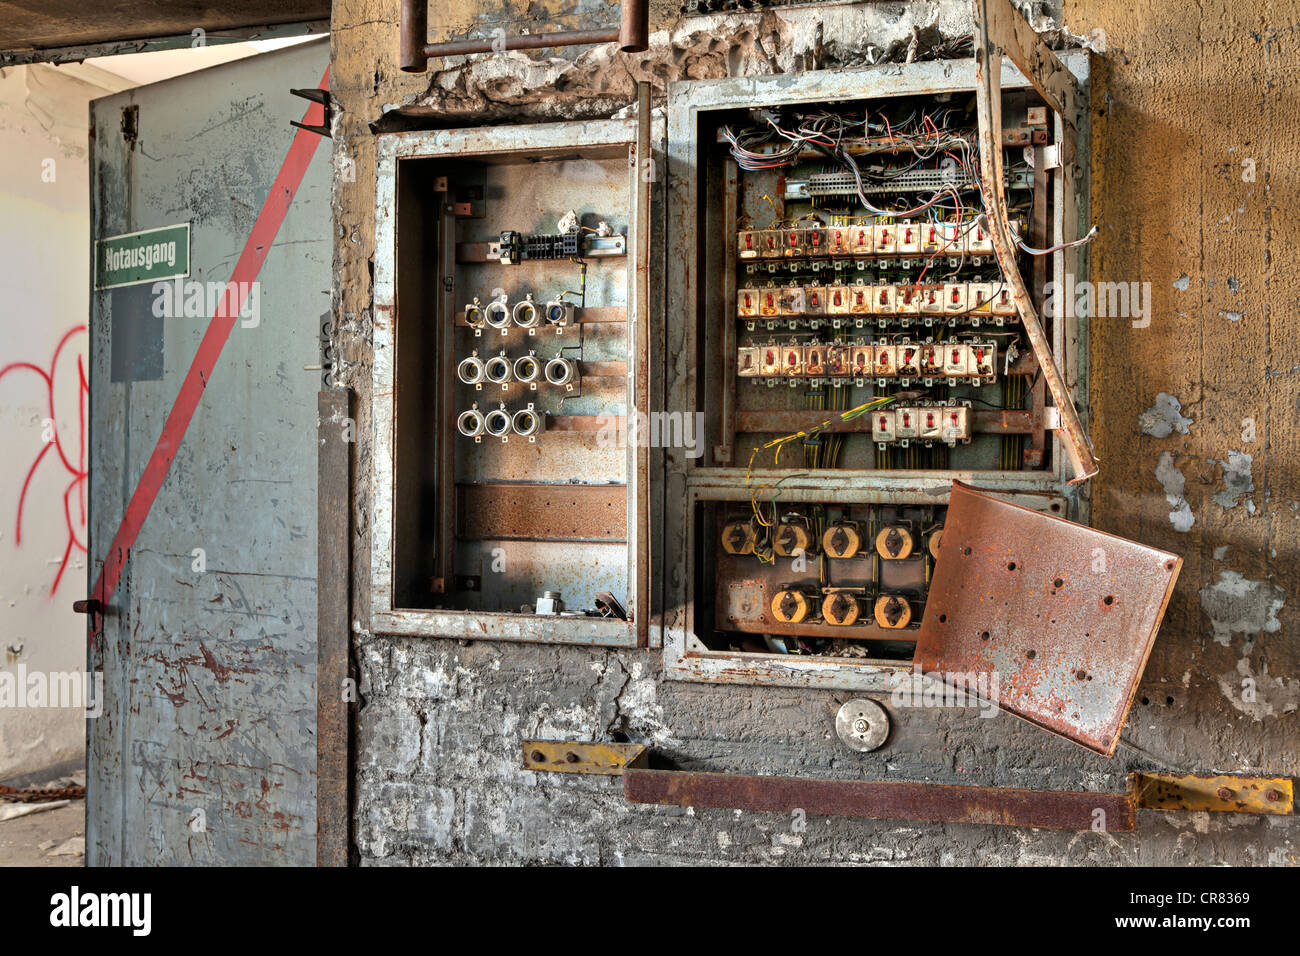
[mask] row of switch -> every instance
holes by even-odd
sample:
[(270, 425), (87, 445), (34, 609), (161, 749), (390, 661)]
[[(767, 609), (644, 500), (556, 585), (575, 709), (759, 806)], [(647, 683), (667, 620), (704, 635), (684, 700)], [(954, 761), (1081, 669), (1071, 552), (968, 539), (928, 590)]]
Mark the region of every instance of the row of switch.
[(957, 282), (931, 285), (876, 285), (792, 286), (761, 288), (741, 288), (737, 294), (737, 313), (740, 318), (831, 314), (920, 315), (947, 315), (978, 314), (1013, 317), (1018, 313), (1010, 289), (1003, 283), (981, 282)]
[(930, 443), (940, 441), (950, 445), (969, 442), (972, 431), (972, 412), (969, 405), (948, 403), (924, 406), (890, 408), (871, 412), (873, 440), (880, 444), (900, 443), (904, 445), (914, 440)]
[[(872, 539), (859, 521), (841, 520), (831, 523), (821, 535), (819, 542), (811, 521), (801, 514), (784, 517), (771, 533), (771, 548), (773, 556), (786, 558), (817, 554), (819, 544), (821, 552), (834, 559), (850, 559), (873, 550), (883, 560), (897, 561), (922, 557), (921, 533), (909, 524), (888, 525), (879, 530)], [(727, 522), (722, 531), (722, 545), (725, 552), (737, 556), (751, 555), (758, 551), (763, 530), (751, 519)], [(942, 527), (931, 531), (925, 545), (936, 559)]]
[(992, 240), (983, 223), (969, 221), (960, 223), (903, 222), (829, 227), (797, 227), (786, 229), (746, 230), (738, 232), (737, 247), (739, 259), (815, 258), (820, 257), (926, 257), (938, 254), (953, 257), (994, 255)]
[(778, 623), (792, 625), (820, 622), (834, 626), (848, 626), (874, 623), (880, 628), (889, 630), (904, 629), (921, 619), (906, 595), (880, 594), (873, 601), (865, 594), (846, 589), (830, 590), (824, 594), (808, 586), (788, 585), (776, 588), (769, 603), (770, 612)]
[(833, 345), (809, 344), (743, 346), (738, 349), (737, 375), (741, 377), (776, 378), (840, 377), (902, 379), (918, 378), (971, 379), (973, 384), (988, 384), (995, 381), (997, 372), (997, 345), (992, 342), (971, 342)]

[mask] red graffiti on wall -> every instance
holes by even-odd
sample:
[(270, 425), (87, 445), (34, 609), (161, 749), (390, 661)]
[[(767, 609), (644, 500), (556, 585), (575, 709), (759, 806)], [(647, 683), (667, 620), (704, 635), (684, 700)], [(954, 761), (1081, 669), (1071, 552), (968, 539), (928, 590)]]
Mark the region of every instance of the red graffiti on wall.
[[(60, 365), (62, 355), (71, 338), (87, 332), (87, 326), (83, 324), (69, 329), (58, 342), (47, 369), (30, 362), (13, 362), (0, 368), (0, 381), (11, 372), (25, 369), (43, 379), (48, 405), (48, 416), (42, 430), (44, 440), (43, 445), (28, 469), (18, 499), (15, 536), (16, 547), (22, 545), (22, 522), (28, 494), (39, 467), (52, 448), (64, 470), (64, 477), (69, 479), (62, 492), (63, 510), (67, 535), (66, 547), (50, 590), (50, 597), (57, 591), (74, 549), (87, 553), (84, 535), (87, 520), (86, 505), (86, 406), (89, 391), (83, 355), (78, 354), (75, 361), (77, 430), (74, 437), (63, 434), (56, 411), (56, 395), (65, 396), (71, 393), (72, 383), (63, 384), (73, 367), (69, 358)], [(76, 496), (76, 517), (72, 498), (74, 492)]]

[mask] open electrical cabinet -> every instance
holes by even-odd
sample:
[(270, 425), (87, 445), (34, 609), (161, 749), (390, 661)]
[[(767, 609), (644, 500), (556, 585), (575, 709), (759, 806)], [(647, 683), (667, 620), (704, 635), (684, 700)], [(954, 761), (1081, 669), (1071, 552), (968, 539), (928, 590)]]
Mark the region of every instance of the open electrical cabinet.
[[(1086, 275), (1088, 115), (1086, 51), (1056, 57), (1020, 30), (1010, 6), (993, 4), (998, 21), (975, 38), (975, 57), (851, 71), (678, 83), (669, 89), (670, 225), (669, 284), (679, 305), (668, 322), (668, 403), (697, 412), (708, 436), (698, 460), (668, 454), (668, 485), (684, 492), (667, 500), (666, 561), (682, 571), (670, 581), (663, 637), (667, 674), (685, 680), (888, 690), (914, 668), (943, 682), (976, 674), (1001, 678), (993, 703), (1100, 752), (1112, 753), (1179, 568), (1177, 557), (1089, 530), (1085, 480), (1097, 471), (1081, 420), (1087, 407), (1086, 318), (1047, 306), (1069, 276)], [(1032, 79), (998, 55), (1017, 41), (1033, 55), (1018, 58)], [(1105, 562), (1127, 547), (1130, 560)]]
[(635, 266), (650, 182), (637, 171), (638, 139), (649, 139), (635, 121), (610, 121), (387, 135), (380, 138), (374, 341), (376, 501), (373, 569), (375, 627), (392, 633), (622, 645), (645, 643), (648, 616), (647, 450), (628, 440), (628, 421), (646, 408), (646, 293)]
[[(973, 57), (807, 74), (678, 82), (668, 86), (666, 130), (641, 99), (635, 120), (387, 134), (380, 138), (375, 273), (373, 628), (412, 635), (663, 647), (669, 678), (886, 690), (905, 672), (963, 662), (1033, 691), (995, 702), (1103, 753), (1112, 751), (1178, 569), (1178, 558), (1088, 530), (1086, 480), (1096, 469), (1082, 421), (1087, 404), (1086, 318), (1045, 306), (1070, 275), (1087, 275), (1088, 53), (1050, 54), (1007, 3), (984, 1)], [(663, 143), (667, 177), (655, 176), (650, 144)], [(1125, 560), (1079, 563), (1096, 548)]]

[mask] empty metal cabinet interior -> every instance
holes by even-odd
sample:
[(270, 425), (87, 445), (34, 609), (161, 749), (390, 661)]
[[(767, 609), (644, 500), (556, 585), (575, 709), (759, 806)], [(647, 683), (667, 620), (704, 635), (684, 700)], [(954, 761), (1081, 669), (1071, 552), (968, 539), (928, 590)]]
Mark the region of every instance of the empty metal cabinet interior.
[(637, 586), (637, 567), (647, 567), (648, 540), (635, 503), (649, 476), (627, 435), (628, 416), (645, 408), (647, 384), (632, 353), (643, 304), (633, 269), (644, 181), (636, 174), (637, 122), (598, 121), (385, 135), (379, 138), (373, 397), (376, 428), (373, 625), (387, 633), (632, 646), (646, 641), (648, 588)]

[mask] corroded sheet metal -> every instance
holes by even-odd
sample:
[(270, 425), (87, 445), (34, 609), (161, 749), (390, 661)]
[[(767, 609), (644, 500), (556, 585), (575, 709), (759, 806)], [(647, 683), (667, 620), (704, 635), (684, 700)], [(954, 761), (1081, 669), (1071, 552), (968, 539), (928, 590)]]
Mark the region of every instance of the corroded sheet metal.
[(625, 798), (633, 803), (792, 813), (795, 809), (817, 815), (1003, 825), (1074, 830), (1101, 828), (1110, 833), (1134, 830), (1136, 814), (1132, 788), (1124, 793), (1100, 793), (989, 788), (909, 782), (815, 779), (638, 769), (628, 769), (623, 775)]
[(1293, 812), (1293, 782), (1289, 778), (1159, 773), (1134, 774), (1138, 806), (1144, 809), (1231, 812), (1262, 814), (1288, 815)]
[(524, 740), (522, 750), (523, 768), (538, 771), (609, 775), (621, 775), (627, 767), (646, 766), (647, 749), (641, 744), (542, 740)]
[(1015, 505), (954, 482), (946, 523), (915, 656), (915, 668), (954, 683), (969, 674), (988, 675), (993, 703), (1039, 726), (1065, 736), (1105, 756), (1112, 755), (1182, 563), (1178, 556)]

